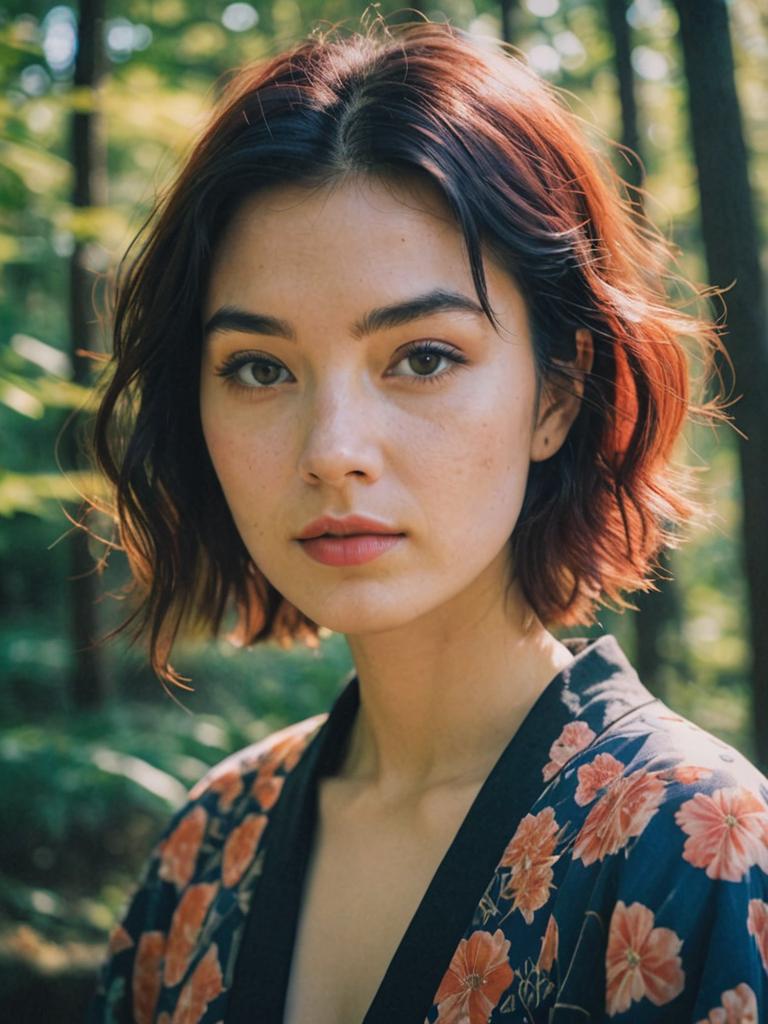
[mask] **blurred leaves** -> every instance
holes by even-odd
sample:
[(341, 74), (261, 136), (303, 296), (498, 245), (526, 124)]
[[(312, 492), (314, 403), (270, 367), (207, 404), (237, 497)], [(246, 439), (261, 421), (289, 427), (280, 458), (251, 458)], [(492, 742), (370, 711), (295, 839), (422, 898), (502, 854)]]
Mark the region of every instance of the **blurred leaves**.
[(64, 503), (79, 502), (84, 495), (106, 497), (106, 488), (103, 480), (95, 474), (82, 471), (71, 471), (66, 475), (59, 473), (46, 473), (36, 474), (14, 473), (0, 469), (0, 516), (8, 518), (20, 513), (42, 516), (60, 515), (60, 505)]
[(55, 226), (61, 231), (68, 231), (75, 242), (97, 241), (109, 249), (115, 247), (122, 242), (128, 243), (128, 225), (124, 215), (119, 211), (109, 207), (79, 207), (60, 204), (52, 219)]
[(0, 143), (0, 159), (5, 168), (19, 177), (29, 191), (43, 194), (63, 189), (69, 181), (71, 170), (69, 163), (62, 158), (30, 142), (22, 143), (13, 142), (6, 139)]

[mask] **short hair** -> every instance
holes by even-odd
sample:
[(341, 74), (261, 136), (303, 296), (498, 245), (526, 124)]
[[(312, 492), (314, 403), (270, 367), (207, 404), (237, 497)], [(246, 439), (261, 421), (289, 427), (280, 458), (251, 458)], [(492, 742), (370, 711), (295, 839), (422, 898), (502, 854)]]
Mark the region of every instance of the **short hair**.
[(663, 546), (678, 547), (678, 527), (704, 510), (693, 498), (691, 469), (673, 460), (675, 444), (688, 418), (728, 419), (715, 398), (697, 406), (691, 397), (690, 344), (710, 370), (723, 347), (717, 327), (705, 316), (686, 314), (668, 296), (670, 282), (684, 281), (673, 269), (676, 251), (638, 210), (627, 187), (553, 86), (538, 77), (510, 47), (477, 42), (454, 25), (426, 21), (387, 27), (381, 19), (363, 31), (315, 30), (289, 50), (234, 71), (206, 126), (119, 263), (114, 284), (113, 359), (94, 422), (93, 455), (114, 489), (109, 506), (138, 591), (138, 605), (124, 625), (148, 640), (152, 666), (162, 678), (180, 681), (167, 659), (180, 628), (190, 624), (217, 633), (229, 608), (237, 609), (241, 643), (274, 640), (288, 647), (298, 638), (316, 647), (319, 626), (282, 596), (254, 564), (238, 533), (206, 448), (198, 409), (202, 304), (214, 246), (241, 200), (270, 185), (330, 183), (354, 172), (396, 180), (415, 173), (438, 186), (463, 234), (479, 302), (493, 325), (481, 259), (483, 245), (508, 272), (526, 298), (538, 386), (547, 374), (567, 387), (568, 371), (556, 362), (575, 358), (575, 329), (586, 326), (594, 338), (594, 362), (585, 380), (582, 405), (562, 447), (546, 461), (531, 463), (522, 509), (509, 542), (510, 563), (525, 599), (546, 627), (591, 624), (600, 604), (630, 607), (621, 592), (654, 589), (650, 573)]

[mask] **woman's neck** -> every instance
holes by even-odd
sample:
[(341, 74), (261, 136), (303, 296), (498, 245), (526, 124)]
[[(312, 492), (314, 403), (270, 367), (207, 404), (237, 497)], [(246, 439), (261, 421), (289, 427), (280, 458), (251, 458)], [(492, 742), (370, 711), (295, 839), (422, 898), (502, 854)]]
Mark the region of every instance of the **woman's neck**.
[(348, 637), (360, 685), (360, 707), (337, 776), (365, 784), (384, 801), (406, 799), (446, 785), (467, 784), (484, 779), (544, 688), (574, 658), (568, 649), (547, 631), (536, 616), (527, 632), (523, 629), (524, 615), (531, 612), (519, 599), (504, 609), (499, 602), (460, 599), (397, 632)]

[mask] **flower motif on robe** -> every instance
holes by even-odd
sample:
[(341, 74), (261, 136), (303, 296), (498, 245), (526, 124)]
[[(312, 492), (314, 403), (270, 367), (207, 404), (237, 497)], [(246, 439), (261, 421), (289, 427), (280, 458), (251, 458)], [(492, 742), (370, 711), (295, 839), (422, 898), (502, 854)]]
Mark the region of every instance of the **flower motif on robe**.
[(745, 983), (741, 983), (733, 989), (723, 992), (721, 997), (722, 1001), (721, 1006), (711, 1010), (706, 1018), (701, 1020), (696, 1024), (759, 1024), (756, 995), (749, 985)]
[(593, 801), (597, 796), (599, 791), (605, 788), (622, 775), (626, 766), (610, 754), (606, 753), (601, 753), (590, 763), (580, 766), (577, 773), (579, 783), (574, 798), (578, 806), (585, 806)]
[(654, 773), (640, 769), (628, 775), (616, 778), (608, 785), (604, 794), (590, 811), (578, 835), (573, 851), (573, 858), (580, 858), (586, 867), (623, 848), (631, 838), (639, 836), (644, 830), (662, 802), (666, 784)]
[(192, 885), (185, 892), (174, 912), (168, 937), (163, 979), (165, 986), (177, 985), (182, 979), (197, 943), (200, 931), (209, 909), (218, 889), (218, 883)]
[(224, 845), (222, 861), (222, 879), (224, 886), (229, 887), (235, 886), (240, 880), (252, 861), (263, 831), (268, 821), (267, 816), (260, 814), (251, 814), (246, 816), (242, 823), (232, 830)]
[(222, 812), (228, 811), (243, 790), (242, 773), (236, 768), (232, 768), (215, 777), (208, 785), (208, 790), (219, 794), (218, 809)]
[(559, 942), (559, 932), (555, 916), (551, 914), (542, 941), (542, 945), (536, 965), (537, 970), (544, 972), (549, 972), (557, 959)]
[(550, 748), (549, 753), (550, 761), (543, 767), (542, 774), (544, 781), (549, 781), (569, 760), (588, 746), (596, 736), (595, 732), (583, 721), (574, 721), (566, 724), (559, 735)]
[(142, 933), (138, 943), (132, 978), (132, 988), (134, 1024), (153, 1024), (155, 1010), (162, 984), (162, 965), (166, 944), (166, 935), (159, 931)]
[(546, 807), (536, 815), (527, 814), (522, 820), (503, 854), (500, 865), (512, 869), (500, 898), (513, 900), (513, 910), (519, 910), (528, 925), (533, 921), (534, 912), (547, 903), (553, 880), (552, 865), (559, 859), (554, 854), (559, 828), (552, 807)]
[(134, 941), (131, 936), (122, 924), (119, 921), (113, 928), (109, 937), (107, 950), (109, 955), (111, 956), (133, 947)]
[(172, 1018), (165, 1012), (158, 1019), (157, 1024), (199, 1024), (209, 1004), (223, 991), (222, 974), (218, 958), (218, 946), (212, 944), (193, 972), (189, 980), (182, 989), (175, 1007)]
[(675, 815), (675, 820), (688, 836), (684, 846), (683, 858), (695, 867), (704, 868), (708, 878), (738, 882), (753, 865), (759, 865), (764, 871), (768, 869), (768, 808), (756, 794), (742, 787), (720, 788), (711, 794), (697, 793), (680, 807)]
[(275, 775), (270, 772), (260, 772), (254, 782), (251, 788), (251, 792), (258, 802), (263, 812), (271, 809), (278, 799), (284, 783), (284, 777)]
[(478, 929), (467, 939), (462, 939), (442, 980), (435, 997), (438, 1008), (437, 1024), (486, 1024), (490, 1014), (497, 1005), (503, 992), (508, 988), (514, 977), (514, 972), (507, 959), (510, 943), (500, 928), (493, 933)]
[(649, 908), (638, 902), (626, 906), (622, 901), (617, 901), (611, 918), (606, 956), (606, 1009), (609, 1016), (625, 1012), (631, 1004), (647, 997), (655, 1006), (662, 1006), (678, 996), (683, 991), (685, 978), (679, 953), (683, 943), (675, 932), (665, 927), (654, 927), (654, 915)]
[(758, 899), (750, 899), (748, 907), (747, 929), (749, 934), (755, 938), (761, 957), (764, 969), (768, 974), (768, 902)]
[(257, 762), (258, 774), (263, 777), (273, 774), (282, 766), (286, 772), (290, 772), (296, 765), (312, 734), (295, 734), (291, 733), (284, 738), (272, 744), (260, 757)]
[(702, 779), (712, 775), (712, 770), (707, 768), (690, 765), (679, 765), (673, 771), (674, 780), (686, 784), (690, 784), (695, 783)]
[(205, 809), (199, 804), (183, 817), (175, 829), (162, 845), (159, 876), (166, 881), (174, 883), (180, 889), (186, 886), (194, 874), (197, 858), (209, 818)]

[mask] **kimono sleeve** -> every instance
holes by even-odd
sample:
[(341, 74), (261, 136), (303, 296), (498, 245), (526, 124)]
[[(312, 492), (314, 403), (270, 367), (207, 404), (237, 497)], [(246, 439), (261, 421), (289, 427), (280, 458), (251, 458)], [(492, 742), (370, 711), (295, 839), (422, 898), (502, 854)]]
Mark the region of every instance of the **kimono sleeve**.
[(707, 789), (679, 785), (651, 819), (619, 870), (616, 898), (609, 921), (605, 959), (605, 1021), (631, 1020), (640, 1024), (708, 1024), (728, 1020), (758, 1023), (768, 1018), (768, 807), (759, 789), (733, 783)]
[(141, 877), (120, 919), (111, 932), (105, 960), (101, 967), (97, 986), (88, 1009), (85, 1024), (151, 1024), (162, 985), (162, 969), (168, 933), (181, 890), (192, 880), (208, 824), (208, 813), (202, 801), (190, 800), (170, 820), (151, 852)]

